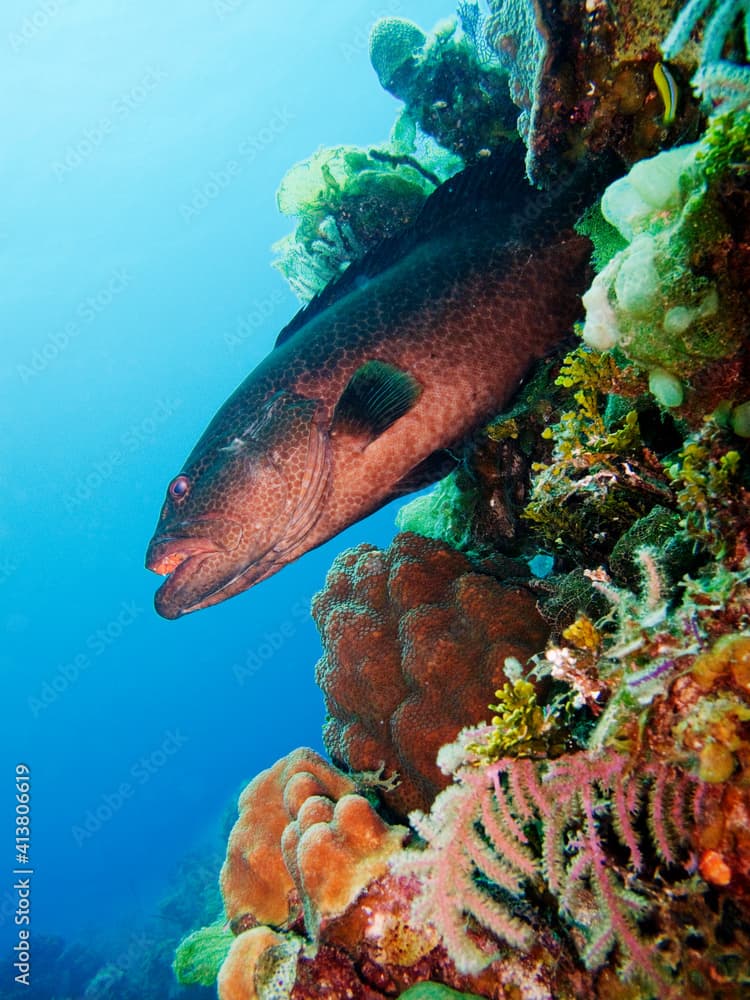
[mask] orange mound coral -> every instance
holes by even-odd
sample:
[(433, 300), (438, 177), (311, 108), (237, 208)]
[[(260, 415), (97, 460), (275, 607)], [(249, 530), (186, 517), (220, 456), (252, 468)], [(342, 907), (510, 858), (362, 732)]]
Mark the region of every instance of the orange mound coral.
[(316, 936), (322, 919), (341, 915), (357, 897), (364, 886), (384, 873), (389, 857), (400, 848), (407, 831), (402, 827), (389, 827), (378, 815), (366, 799), (357, 794), (346, 794), (334, 806), (331, 800), (315, 796), (306, 800), (293, 823), (286, 828), (282, 841), (282, 849), (288, 868), (300, 889), (305, 909), (305, 925), (309, 934)]
[(228, 918), (232, 921), (251, 913), (255, 923), (287, 927), (299, 916), (301, 905), (295, 883), (286, 866), (281, 849), (282, 836), (287, 825), (294, 820), (303, 803), (311, 796), (323, 796), (334, 801), (355, 789), (354, 783), (310, 749), (303, 748), (294, 751), (254, 778), (243, 792), (238, 804), (240, 814), (230, 836), (226, 858), (221, 875), (221, 887)]
[(267, 950), (284, 944), (284, 938), (269, 928), (264, 926), (244, 932), (236, 938), (220, 970), (217, 985), (220, 1000), (257, 1000), (258, 994), (256, 989), (255, 974), (258, 961)]
[(506, 680), (505, 659), (511, 656), (523, 662), (544, 646), (549, 631), (536, 609), (535, 597), (522, 585), (499, 582), (463, 555), (439, 542), (404, 532), (385, 551), (363, 544), (338, 556), (328, 575), (325, 588), (313, 601), (313, 614), (323, 637), (324, 655), (316, 667), (316, 678), (325, 695), (328, 715), (323, 740), (333, 759), (354, 771), (374, 770), (384, 763), (387, 774), (398, 773), (401, 784), (383, 792), (384, 801), (399, 814), (428, 806), (448, 781), (435, 764), (438, 748), (454, 739), (461, 727), (487, 718), (487, 701)]
[(388, 858), (400, 847), (407, 830), (385, 824), (364, 797), (355, 794), (355, 784), (312, 750), (297, 749), (255, 778), (240, 796), (240, 815), (230, 835), (227, 857), (221, 872), (221, 886), (228, 918), (237, 932), (260, 923), (287, 928), (296, 923), (303, 912), (308, 933), (316, 937), (322, 919), (342, 914), (371, 880), (385, 873)]

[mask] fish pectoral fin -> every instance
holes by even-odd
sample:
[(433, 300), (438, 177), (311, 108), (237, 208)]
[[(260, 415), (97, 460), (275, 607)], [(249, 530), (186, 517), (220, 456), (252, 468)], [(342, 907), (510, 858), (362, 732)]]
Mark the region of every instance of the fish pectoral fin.
[(363, 448), (382, 433), (416, 404), (422, 392), (422, 386), (413, 376), (394, 365), (377, 360), (369, 360), (354, 372), (337, 403), (334, 411), (331, 434), (342, 434), (361, 439)]

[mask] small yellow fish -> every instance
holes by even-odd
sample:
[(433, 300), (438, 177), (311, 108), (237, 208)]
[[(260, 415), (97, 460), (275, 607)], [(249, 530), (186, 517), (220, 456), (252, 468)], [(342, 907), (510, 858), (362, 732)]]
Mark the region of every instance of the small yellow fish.
[(664, 105), (663, 123), (666, 127), (675, 121), (678, 101), (678, 90), (676, 82), (668, 68), (663, 63), (659, 62), (654, 65), (653, 74), (654, 81)]

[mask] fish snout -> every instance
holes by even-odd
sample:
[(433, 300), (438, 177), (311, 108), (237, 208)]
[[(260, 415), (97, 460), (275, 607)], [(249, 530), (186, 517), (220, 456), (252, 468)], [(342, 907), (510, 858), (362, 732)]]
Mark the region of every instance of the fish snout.
[(243, 526), (238, 522), (225, 518), (207, 517), (173, 524), (168, 530), (159, 532), (151, 539), (146, 556), (146, 567), (162, 576), (170, 573), (187, 558), (214, 552), (233, 552), (239, 545), (243, 536)]
[(227, 572), (237, 559), (236, 551), (243, 537), (243, 526), (237, 522), (222, 518), (205, 518), (173, 525), (168, 531), (157, 532), (148, 546), (145, 563), (148, 569), (167, 578), (155, 595), (155, 608), (163, 618), (174, 619), (188, 612), (203, 591), (211, 589), (214, 578)]

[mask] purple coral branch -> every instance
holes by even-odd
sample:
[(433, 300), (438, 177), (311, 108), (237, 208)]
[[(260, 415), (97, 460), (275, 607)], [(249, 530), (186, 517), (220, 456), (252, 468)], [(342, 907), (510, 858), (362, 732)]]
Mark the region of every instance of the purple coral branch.
[[(654, 982), (667, 986), (662, 974), (651, 959), (650, 950), (643, 945), (630, 919), (625, 915), (622, 896), (615, 884), (609, 861), (603, 850), (598, 831), (591, 785), (584, 785), (581, 790), (581, 797), (584, 813), (586, 850), (590, 857), (590, 869), (592, 889), (604, 905), (602, 917), (606, 922), (599, 930), (598, 939), (591, 943), (586, 953), (587, 965), (591, 962), (599, 963), (607, 956), (598, 950), (606, 944), (607, 952), (617, 940), (620, 944), (624, 966), (628, 969), (636, 969), (647, 974)], [(635, 909), (637, 897), (629, 892), (626, 898), (628, 903)]]
[[(600, 968), (615, 947), (621, 972), (646, 979), (668, 997), (665, 975), (635, 922), (651, 906), (648, 896), (630, 877), (644, 867), (643, 841), (633, 821), (646, 807), (653, 848), (667, 861), (675, 861), (675, 844), (687, 838), (690, 810), (698, 820), (703, 813), (705, 794), (701, 784), (677, 768), (655, 763), (634, 773), (629, 756), (610, 750), (594, 757), (584, 751), (567, 755), (553, 762), (506, 758), (485, 769), (461, 767), (456, 775), (458, 782), (437, 797), (430, 817), (415, 815), (415, 826), (429, 844), (407, 867), (422, 881), (422, 895), (415, 905), (415, 917), (436, 925), (459, 971), (478, 971), (493, 959), (467, 936), (467, 921), (472, 917), (498, 938), (515, 947), (526, 947), (533, 928), (484, 888), (480, 874), (520, 899), (526, 884), (543, 877), (550, 892), (557, 898), (562, 917), (584, 929), (587, 943), (582, 955), (587, 968)], [(611, 823), (621, 843), (628, 849), (632, 872), (620, 870), (600, 833), (601, 822)], [(528, 823), (541, 824), (541, 856), (535, 855), (526, 833)]]
[(505, 791), (500, 785), (496, 774), (492, 776), (495, 783), (495, 793), (494, 800), (486, 796), (482, 801), (482, 824), (488, 837), (496, 850), (520, 872), (530, 879), (535, 878), (538, 873), (537, 865), (526, 845), (527, 839), (522, 829), (513, 816)]
[(672, 841), (669, 835), (665, 814), (665, 804), (668, 805), (668, 794), (673, 794), (673, 788), (667, 794), (667, 769), (662, 767), (656, 770), (653, 787), (649, 795), (649, 816), (652, 835), (657, 852), (669, 864), (675, 864), (677, 860)]

